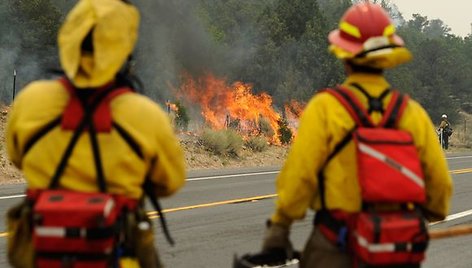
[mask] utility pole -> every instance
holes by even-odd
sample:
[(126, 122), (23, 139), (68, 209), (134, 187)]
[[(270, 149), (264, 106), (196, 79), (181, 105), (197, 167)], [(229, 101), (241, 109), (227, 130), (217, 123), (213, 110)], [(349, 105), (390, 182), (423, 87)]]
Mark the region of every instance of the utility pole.
[(15, 98), (16, 90), (16, 77), (17, 73), (15, 68), (14, 70), (13, 73), (13, 85), (12, 100), (16, 99)]

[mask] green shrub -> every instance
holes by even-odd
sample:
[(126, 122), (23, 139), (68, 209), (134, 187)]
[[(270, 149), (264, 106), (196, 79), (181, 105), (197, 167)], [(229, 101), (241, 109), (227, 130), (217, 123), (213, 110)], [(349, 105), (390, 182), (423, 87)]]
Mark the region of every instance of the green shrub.
[(267, 139), (263, 137), (257, 136), (249, 138), (245, 143), (245, 146), (249, 148), (254, 152), (261, 152), (265, 151), (268, 147)]
[(223, 130), (217, 131), (209, 129), (206, 129), (200, 138), (203, 145), (210, 151), (218, 155), (238, 156), (243, 144), (243, 141), (240, 135), (239, 135), (233, 130)]
[(236, 156), (238, 155), (243, 145), (243, 140), (242, 138), (236, 131), (232, 130), (225, 130), (224, 133), (225, 134), (227, 143), (226, 150), (228, 154)]
[(189, 121), (190, 121), (186, 108), (178, 101), (179, 102), (176, 102), (177, 109), (176, 113), (175, 122), (176, 125), (180, 130), (187, 131)]
[(280, 140), (282, 144), (288, 144), (291, 142), (293, 135), (291, 130), (288, 126), (288, 123), (286, 119), (285, 118), (281, 118), (278, 122), (279, 127), (278, 134)]

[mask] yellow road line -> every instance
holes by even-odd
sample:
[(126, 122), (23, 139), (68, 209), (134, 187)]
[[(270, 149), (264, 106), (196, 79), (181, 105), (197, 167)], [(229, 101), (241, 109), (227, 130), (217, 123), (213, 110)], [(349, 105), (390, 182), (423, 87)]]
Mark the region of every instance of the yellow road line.
[[(201, 208), (210, 207), (228, 204), (232, 204), (244, 202), (248, 202), (266, 199), (272, 198), (277, 196), (277, 194), (269, 194), (271, 195), (266, 195), (237, 199), (215, 202), (203, 204), (168, 209), (163, 210), (163, 213), (169, 213), (181, 211)], [(472, 173), (472, 168), (463, 169), (455, 170), (450, 171), (451, 174), (457, 174)], [(156, 211), (151, 211), (146, 214), (152, 219), (157, 218), (158, 216)], [(6, 232), (0, 232), (0, 238), (5, 237), (9, 234)]]
[[(265, 195), (245, 198), (235, 199), (217, 202), (215, 202), (190, 206), (181, 207), (163, 210), (163, 213), (169, 213), (187, 210), (195, 209), (199, 208), (210, 207), (228, 204), (233, 204), (245, 202), (249, 202), (267, 199), (272, 198), (277, 196), (277, 194), (271, 194), (269, 195)], [(146, 214), (148, 215), (150, 219), (158, 218), (160, 216), (158, 216), (156, 211), (151, 211)], [(2, 232), (4, 233), (0, 233), (0, 238), (5, 237), (9, 234), (6, 232)]]
[(472, 172), (472, 168), (468, 168), (464, 169), (454, 170), (450, 171), (451, 174), (459, 174), (470, 173)]
[[(245, 202), (249, 202), (266, 199), (275, 197), (278, 195), (276, 194), (272, 194), (268, 195), (258, 196), (253, 197), (237, 199), (209, 203), (190, 206), (180, 207), (179, 208), (167, 209), (163, 210), (163, 213), (175, 212), (179, 211), (195, 209), (199, 208), (210, 207), (228, 204), (232, 204)], [(156, 211), (151, 211), (146, 214), (152, 219), (153, 218), (157, 218), (158, 216)]]

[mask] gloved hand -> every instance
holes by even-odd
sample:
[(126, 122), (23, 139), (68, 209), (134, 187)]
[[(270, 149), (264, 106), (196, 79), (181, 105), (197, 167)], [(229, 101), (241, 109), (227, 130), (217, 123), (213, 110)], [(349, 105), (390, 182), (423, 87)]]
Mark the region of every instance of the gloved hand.
[(279, 250), (283, 249), (287, 253), (287, 257), (291, 257), (293, 254), (293, 248), (292, 244), (289, 239), (289, 227), (284, 226), (279, 224), (273, 223), (269, 220), (267, 223), (267, 228), (265, 232), (262, 248), (262, 252), (267, 252), (275, 250)]

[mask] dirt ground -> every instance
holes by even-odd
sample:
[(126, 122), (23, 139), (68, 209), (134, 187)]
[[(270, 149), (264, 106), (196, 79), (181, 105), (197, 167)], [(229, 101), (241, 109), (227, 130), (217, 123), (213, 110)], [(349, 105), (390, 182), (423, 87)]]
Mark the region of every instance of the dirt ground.
[(225, 168), (250, 167), (275, 166), (283, 164), (289, 149), (289, 146), (281, 146), (269, 145), (266, 151), (255, 153), (249, 149), (244, 147), (243, 148), (238, 157), (218, 156), (213, 154), (208, 151), (199, 143), (197, 138), (180, 135), (180, 143), (184, 149), (187, 167), (190, 170), (202, 169)]
[[(288, 150), (288, 146), (269, 146), (266, 151), (259, 153), (254, 153), (250, 150), (244, 147), (237, 158), (216, 156), (207, 151), (198, 141), (198, 137), (182, 134), (179, 136), (180, 142), (184, 150), (188, 170), (225, 168), (273, 166), (281, 165), (286, 156)], [(21, 172), (8, 160), (5, 143), (5, 139), (4, 135), (5, 131), (6, 120), (8, 113), (8, 107), (4, 106), (0, 108), (0, 184), (11, 184), (24, 182)]]

